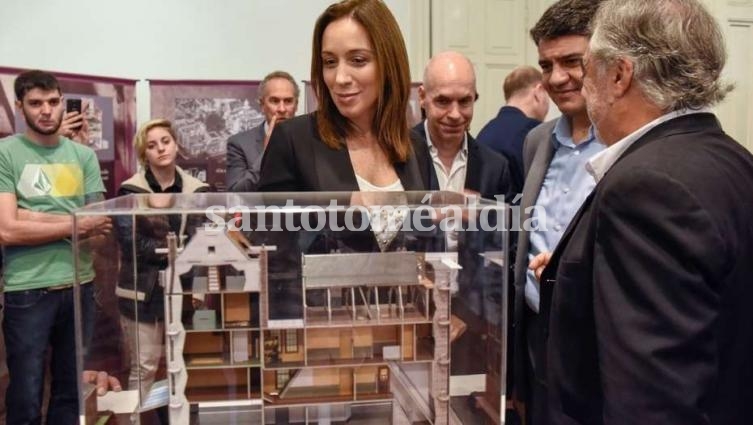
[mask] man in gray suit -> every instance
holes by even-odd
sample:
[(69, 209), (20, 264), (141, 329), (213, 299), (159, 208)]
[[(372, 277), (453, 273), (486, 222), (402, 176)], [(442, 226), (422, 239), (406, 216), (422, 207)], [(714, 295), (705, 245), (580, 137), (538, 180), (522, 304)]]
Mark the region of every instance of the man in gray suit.
[(298, 106), (299, 88), (296, 82), (289, 73), (282, 71), (275, 71), (265, 76), (259, 88), (260, 97), (259, 103), (266, 120), (257, 127), (234, 135), (227, 140), (227, 166), (226, 179), (227, 191), (236, 192), (250, 192), (255, 191), (259, 180), (261, 162), (267, 143), (276, 123), (294, 116)]
[(594, 186), (594, 181), (585, 168), (587, 160), (604, 148), (593, 132), (581, 91), (583, 81), (582, 60), (587, 50), (590, 33), (590, 22), (598, 7), (599, 1), (589, 0), (561, 0), (548, 8), (530, 32), (539, 52), (539, 64), (542, 70), (544, 87), (563, 115), (559, 118), (546, 122), (531, 130), (524, 143), (523, 159), (526, 176), (521, 200), (522, 222), (532, 223), (535, 227), (519, 231), (515, 270), (514, 336), (514, 401), (526, 403), (527, 424), (548, 424), (546, 401), (546, 365), (544, 361), (544, 346), (546, 339), (542, 326), (542, 319), (549, 316), (540, 310), (539, 283), (528, 264), (538, 255), (553, 251), (572, 218)]

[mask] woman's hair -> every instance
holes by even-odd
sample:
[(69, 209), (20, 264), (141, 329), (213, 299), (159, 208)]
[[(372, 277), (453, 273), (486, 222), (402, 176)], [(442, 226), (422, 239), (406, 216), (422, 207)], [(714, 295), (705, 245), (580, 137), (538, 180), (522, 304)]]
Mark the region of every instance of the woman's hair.
[(155, 128), (164, 128), (172, 137), (176, 144), (178, 143), (176, 133), (170, 121), (166, 119), (154, 119), (147, 122), (141, 126), (134, 137), (134, 146), (136, 150), (140, 164), (143, 166), (147, 166), (146, 156), (146, 152), (148, 145), (148, 140), (147, 136), (150, 131)]
[(324, 143), (333, 148), (340, 148), (346, 135), (354, 129), (354, 125), (339, 112), (325, 83), (323, 75), (322, 42), (324, 31), (330, 23), (345, 17), (351, 18), (363, 26), (373, 45), (379, 83), (379, 94), (372, 129), (380, 145), (387, 155), (390, 162), (405, 162), (410, 155), (411, 149), (408, 120), (406, 112), (410, 94), (410, 75), (408, 57), (403, 38), (396, 20), (385, 4), (380, 0), (343, 0), (328, 7), (318, 19), (315, 26), (313, 37), (311, 71), (311, 81), (319, 102), (316, 117), (319, 133)]

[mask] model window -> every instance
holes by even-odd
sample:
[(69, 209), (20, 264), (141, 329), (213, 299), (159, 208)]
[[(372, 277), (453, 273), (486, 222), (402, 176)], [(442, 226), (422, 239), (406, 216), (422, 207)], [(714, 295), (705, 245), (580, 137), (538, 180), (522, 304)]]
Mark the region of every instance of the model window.
[(279, 390), (283, 388), (286, 384), (289, 378), (289, 371), (287, 370), (278, 370), (276, 373), (276, 388)]
[(285, 331), (285, 353), (294, 353), (298, 352), (297, 331), (293, 330)]

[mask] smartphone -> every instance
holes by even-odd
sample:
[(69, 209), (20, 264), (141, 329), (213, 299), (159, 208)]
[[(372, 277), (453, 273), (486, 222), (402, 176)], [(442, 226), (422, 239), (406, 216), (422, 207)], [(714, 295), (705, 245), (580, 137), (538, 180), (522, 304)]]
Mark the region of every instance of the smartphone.
[[(79, 98), (70, 98), (66, 100), (66, 112), (75, 112), (82, 113), (82, 100)], [(78, 130), (84, 124), (82, 123), (71, 129)]]
[(72, 98), (70, 99), (66, 99), (66, 112), (71, 112), (75, 111), (80, 113), (82, 109), (82, 100), (80, 99)]

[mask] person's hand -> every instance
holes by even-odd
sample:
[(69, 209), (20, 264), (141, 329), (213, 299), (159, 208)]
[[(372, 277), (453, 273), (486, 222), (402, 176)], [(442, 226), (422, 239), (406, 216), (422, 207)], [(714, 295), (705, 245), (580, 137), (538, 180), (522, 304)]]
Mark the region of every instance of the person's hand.
[[(81, 127), (77, 130), (72, 139), (77, 142), (89, 146), (90, 142), (89, 125), (88, 120), (84, 118)], [(87, 109), (87, 106), (85, 104), (84, 109)]]
[(65, 112), (59, 129), (58, 134), (81, 143), (87, 142), (83, 138), (88, 132), (88, 124), (86, 121), (82, 112), (74, 111), (69, 112)]
[(540, 280), (541, 275), (551, 259), (553, 253), (549, 252), (543, 252), (534, 257), (529, 264), (529, 269), (533, 270), (535, 276), (537, 280)]
[(116, 377), (109, 375), (103, 371), (85, 370), (82, 374), (82, 381), (85, 383), (94, 384), (96, 387), (97, 396), (103, 396), (109, 391), (113, 391), (118, 392), (122, 390), (122, 387), (119, 381)]
[(277, 116), (275, 115), (274, 115), (271, 120), (271, 121), (268, 126), (268, 129), (265, 135), (264, 141), (264, 148), (266, 149), (267, 146), (269, 142), (269, 140), (273, 131), (277, 120)]
[(110, 218), (105, 216), (86, 216), (77, 221), (79, 237), (88, 238), (103, 235), (108, 235), (112, 229), (112, 223)]

